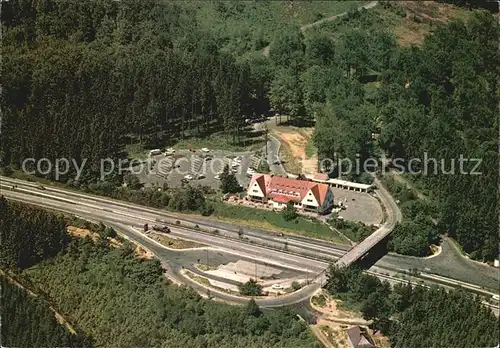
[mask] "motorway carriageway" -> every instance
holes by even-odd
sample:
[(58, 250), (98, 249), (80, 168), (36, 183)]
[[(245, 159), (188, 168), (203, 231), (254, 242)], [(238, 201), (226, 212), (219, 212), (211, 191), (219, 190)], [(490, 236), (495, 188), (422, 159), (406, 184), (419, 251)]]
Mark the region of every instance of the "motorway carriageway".
[[(243, 240), (239, 240), (237, 234), (238, 226), (186, 215), (167, 212), (71, 191), (48, 187), (44, 190), (39, 189), (38, 184), (2, 177), (0, 186), (4, 195), (13, 199), (30, 202), (44, 207), (75, 214), (89, 219), (127, 226), (142, 227), (143, 223), (157, 223), (160, 219), (172, 227), (172, 235), (214, 246), (230, 253), (234, 253), (260, 259), (270, 264), (318, 274), (329, 264), (321, 259), (334, 260), (343, 255), (348, 247), (308, 238), (295, 236), (279, 237), (274, 233), (251, 229), (244, 229)], [(405, 268), (404, 264), (391, 262), (379, 266), (380, 261), (371, 271), (390, 273), (412, 268)], [(201, 230), (209, 230), (218, 229), (219, 235), (181, 227), (175, 225), (176, 220), (181, 221), (182, 225), (198, 224)], [(140, 245), (145, 242), (142, 234), (135, 232), (133, 239), (140, 239)], [(473, 288), (481, 292), (479, 284), (468, 284)], [(288, 245), (288, 252), (283, 251), (285, 239)], [(460, 286), (467, 286), (468, 282), (461, 282)], [(453, 284), (453, 279), (447, 278), (448, 283)], [(400, 262), (403, 257), (393, 258)], [(12, 185), (17, 185), (16, 190), (12, 190)], [(230, 226), (231, 230), (224, 228)]]

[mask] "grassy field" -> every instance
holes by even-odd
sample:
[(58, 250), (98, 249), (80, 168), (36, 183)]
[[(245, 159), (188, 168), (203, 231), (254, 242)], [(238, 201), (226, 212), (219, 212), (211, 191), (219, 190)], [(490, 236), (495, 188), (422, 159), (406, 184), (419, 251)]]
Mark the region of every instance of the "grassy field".
[(307, 158), (311, 158), (312, 157), (317, 153), (317, 149), (315, 145), (312, 136), (310, 139), (309, 137), (305, 150), (305, 154)]
[(135, 159), (133, 158), (145, 160), (148, 156), (148, 152), (144, 147), (142, 144), (136, 143), (137, 144), (132, 144), (126, 145), (124, 150), (127, 154), (129, 159)]
[(216, 203), (214, 216), (221, 220), (241, 225), (264, 229), (278, 232), (282, 232), (301, 235), (311, 237), (329, 240), (338, 243), (346, 243), (345, 239), (338, 234), (329, 229), (325, 224), (319, 221), (300, 217), (295, 221), (286, 221), (283, 217), (281, 213), (260, 209), (242, 206), (238, 206), (222, 203)]

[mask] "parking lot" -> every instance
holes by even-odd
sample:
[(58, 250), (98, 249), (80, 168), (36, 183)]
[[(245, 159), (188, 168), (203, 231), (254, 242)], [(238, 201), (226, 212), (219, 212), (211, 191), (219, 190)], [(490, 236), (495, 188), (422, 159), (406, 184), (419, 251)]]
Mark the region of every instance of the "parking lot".
[(341, 201), (347, 208), (339, 213), (340, 216), (347, 220), (358, 221), (368, 225), (374, 224), (375, 225), (380, 223), (383, 218), (383, 210), (376, 198), (369, 194), (336, 188), (332, 188), (336, 205)]
[(255, 168), (258, 163), (258, 158), (251, 153), (232, 153), (225, 151), (198, 151), (180, 150), (179, 151), (154, 155), (150, 159), (152, 166), (150, 170), (146, 170), (138, 174), (140, 181), (147, 186), (168, 184), (168, 186), (173, 188), (180, 187), (183, 183), (189, 183), (194, 186), (208, 186), (214, 188), (218, 188), (220, 184), (219, 176), (227, 164), (233, 170), (239, 183), (244, 187), (248, 185), (251, 175), (247, 174), (250, 168)]

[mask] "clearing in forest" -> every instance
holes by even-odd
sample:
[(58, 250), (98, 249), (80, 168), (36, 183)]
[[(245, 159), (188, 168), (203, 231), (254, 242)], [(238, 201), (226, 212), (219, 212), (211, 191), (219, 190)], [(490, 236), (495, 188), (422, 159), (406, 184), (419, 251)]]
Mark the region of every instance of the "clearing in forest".
[(311, 174), (317, 172), (317, 163), (318, 159), (315, 147), (314, 146), (312, 140), (314, 129), (310, 128), (284, 127), (278, 127), (273, 130), (273, 134), (281, 141), (281, 145), (280, 154), (285, 162), (284, 166), (287, 171), (296, 174), (303, 173)]

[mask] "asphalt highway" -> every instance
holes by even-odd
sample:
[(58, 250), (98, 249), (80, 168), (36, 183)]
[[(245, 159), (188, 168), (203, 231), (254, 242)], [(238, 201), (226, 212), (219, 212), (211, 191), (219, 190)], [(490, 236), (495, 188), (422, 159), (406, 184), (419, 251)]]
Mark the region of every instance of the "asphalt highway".
[[(170, 251), (138, 231), (144, 223), (158, 223), (162, 220), (172, 228), (172, 235), (199, 242), (240, 258), (253, 259), (269, 264), (303, 273), (307, 272), (314, 280), (312, 284), (294, 293), (276, 298), (261, 298), (256, 301), (261, 307), (272, 307), (295, 304), (306, 300), (319, 289), (324, 277), (321, 273), (331, 261), (342, 256), (348, 247), (308, 238), (292, 236), (280, 237), (274, 232), (244, 228), (243, 238), (238, 238), (239, 226), (214, 221), (193, 215), (171, 213), (123, 202), (58, 188), (47, 187), (42, 191), (37, 183), (28, 182), (0, 177), (0, 193), (8, 198), (42, 206), (46, 208), (69, 213), (94, 221), (99, 221), (114, 226), (128, 237), (152, 251), (162, 262), (169, 278), (177, 282), (189, 285), (202, 294), (208, 292), (204, 286), (183, 275), (182, 269), (189, 269), (189, 262), (183, 262), (187, 251)], [(434, 259), (421, 259), (389, 254), (381, 259), (370, 271), (376, 271), (378, 275), (385, 274), (395, 282), (400, 281), (392, 276), (401, 271), (417, 268), (439, 274), (439, 267), (432, 263)], [(461, 281), (460, 286), (469, 285), (476, 289), (487, 288), (497, 292), (498, 269), (469, 262), (464, 264), (476, 273), (480, 272), (481, 277), (471, 277), (470, 273), (462, 279), (453, 277)], [(211, 296), (217, 300), (233, 303), (245, 303), (248, 299), (210, 289)], [(284, 250), (285, 239), (287, 243), (287, 250)], [(16, 189), (12, 189), (12, 185), (17, 185)], [(439, 266), (447, 270), (446, 265)]]

